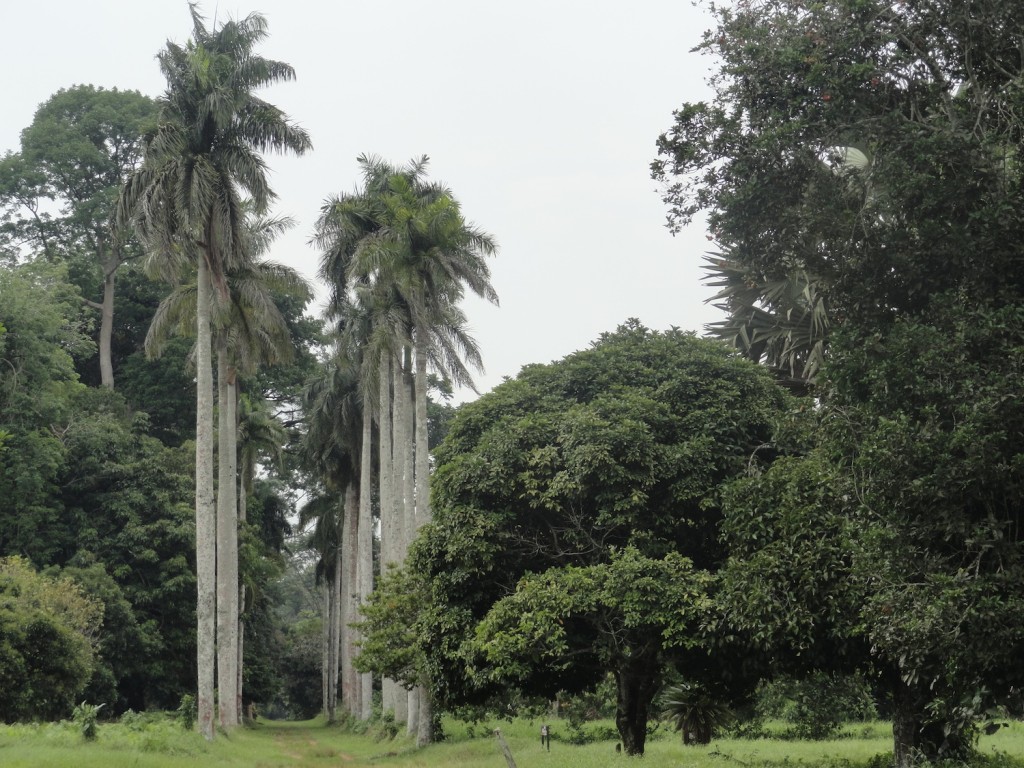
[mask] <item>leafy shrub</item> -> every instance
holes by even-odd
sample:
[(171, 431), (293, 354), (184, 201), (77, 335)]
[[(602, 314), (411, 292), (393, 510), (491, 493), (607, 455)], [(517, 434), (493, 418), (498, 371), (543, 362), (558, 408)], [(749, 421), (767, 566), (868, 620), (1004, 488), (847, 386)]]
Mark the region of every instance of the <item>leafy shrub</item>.
[(375, 733), (375, 737), (377, 741), (390, 741), (397, 737), (399, 730), (393, 711), (389, 710), (383, 711), (375, 711), (373, 720), (371, 727)]
[(98, 735), (98, 713), (103, 708), (104, 704), (95, 705), (89, 704), (84, 701), (73, 709), (72, 719), (78, 726), (83, 737), (87, 741), (92, 741), (96, 739)]
[(184, 694), (176, 711), (176, 718), (185, 731), (190, 731), (194, 728), (197, 717), (197, 703), (195, 697), (190, 694)]
[(834, 737), (844, 722), (868, 720), (876, 716), (877, 712), (867, 682), (860, 675), (840, 675), (818, 672), (800, 680), (786, 678), (763, 685), (758, 694), (757, 712), (760, 716), (779, 718), (791, 726), (784, 735), (793, 738), (820, 740)]
[[(620, 737), (618, 731), (613, 727), (602, 724), (591, 724), (587, 725), (578, 722), (568, 721), (566, 725), (566, 730), (564, 741), (573, 745), (583, 745), (600, 742), (617, 741)], [(562, 740), (559, 734), (552, 731), (551, 736), (553, 740)]]
[(78, 585), (66, 579), (52, 579), (37, 573), (27, 561), (18, 557), (0, 558), (0, 688), (5, 693), (0, 698), (0, 720), (8, 722), (33, 719), (54, 719), (67, 716), (90, 679), (94, 665), (94, 641), (102, 619), (102, 605), (85, 596)]

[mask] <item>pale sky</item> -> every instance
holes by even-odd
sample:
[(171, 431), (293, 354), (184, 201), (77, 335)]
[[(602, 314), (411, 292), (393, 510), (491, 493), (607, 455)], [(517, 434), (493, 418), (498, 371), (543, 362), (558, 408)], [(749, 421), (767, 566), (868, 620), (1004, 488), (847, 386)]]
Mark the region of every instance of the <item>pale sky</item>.
[[(689, 52), (710, 22), (689, 0), (509, 0), (499, 3), (488, 0), (248, 0), (217, 4), (209, 0), (200, 5), (207, 19), (261, 12), (268, 18), (270, 34), (259, 53), (294, 65), (298, 78), (260, 93), (310, 132), (315, 150), (301, 158), (270, 157), (277, 214), (293, 216), (299, 225), (275, 244), (270, 256), (314, 278), (319, 254), (306, 244), (323, 200), (330, 194), (353, 190), (359, 180), (356, 156), (367, 152), (398, 164), (427, 153), (431, 178), (447, 183), (461, 204), (466, 218), (495, 236), (501, 250), (490, 263), (500, 308), (470, 299), (464, 305), (487, 368), (476, 380), (482, 393), (531, 362), (547, 363), (584, 347), (631, 316), (659, 331), (674, 326), (699, 332), (720, 313), (704, 303), (712, 291), (701, 284), (701, 257), (710, 247), (703, 227), (696, 225), (673, 238), (665, 227), (665, 207), (649, 174), (657, 136), (671, 125), (673, 108), (706, 97), (705, 77), (711, 60)], [(0, 71), (6, 72), (0, 118), (0, 152), (18, 149), (19, 132), (31, 123), (35, 109), (57, 90), (77, 84), (136, 90), (157, 97), (165, 86), (154, 56), (168, 39), (184, 44), (192, 30), (186, 0), (4, 0), (0, 15), (6, 35), (0, 50)]]

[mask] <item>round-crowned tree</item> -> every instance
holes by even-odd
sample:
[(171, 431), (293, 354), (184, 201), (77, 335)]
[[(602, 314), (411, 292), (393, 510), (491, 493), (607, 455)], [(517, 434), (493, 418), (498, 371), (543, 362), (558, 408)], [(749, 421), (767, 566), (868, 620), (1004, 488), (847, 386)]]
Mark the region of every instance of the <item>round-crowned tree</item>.
[[(723, 484), (752, 465), (772, 461), (773, 423), (791, 400), (768, 373), (719, 344), (676, 330), (656, 333), (631, 320), (590, 347), (551, 364), (526, 366), (519, 376), (460, 409), (436, 455), (434, 519), (413, 548), (402, 590), (418, 589), (416, 609), (403, 613), (403, 632), (388, 639), (388, 600), (377, 599), (369, 613), (373, 654), (380, 669), (393, 661), (429, 680), (441, 707), (483, 702), (512, 688), (539, 695), (586, 689), (612, 672), (617, 684), (617, 725), (626, 753), (643, 754), (648, 714), (666, 664), (690, 652), (700, 653), (697, 629), (709, 609), (709, 589), (724, 555), (718, 540), (718, 493)], [(422, 650), (415, 660), (406, 652), (411, 642)]]

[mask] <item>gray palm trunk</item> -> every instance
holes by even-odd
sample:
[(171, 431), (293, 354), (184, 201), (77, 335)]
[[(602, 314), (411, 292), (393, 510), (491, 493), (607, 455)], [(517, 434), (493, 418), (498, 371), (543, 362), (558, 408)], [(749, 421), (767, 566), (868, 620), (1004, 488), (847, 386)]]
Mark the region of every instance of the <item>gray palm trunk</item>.
[[(429, 493), (429, 449), (427, 415), (427, 353), (422, 331), (417, 336), (418, 343), (415, 349), (416, 374), (414, 378), (415, 390), (415, 478), (416, 488), (415, 525), (416, 529), (430, 521), (431, 517)], [(429, 692), (425, 686), (420, 685), (412, 692), (416, 698), (418, 707), (417, 734), (417, 744), (421, 746), (433, 742), (433, 716)], [(410, 534), (410, 539), (415, 538), (415, 529)]]
[[(331, 564), (331, 578), (324, 581), (328, 588), (329, 619), (327, 626), (327, 717), (329, 724), (338, 720), (338, 684), (339, 654), (341, 650), (341, 542), (336, 542), (333, 560)], [(336, 517), (334, 521), (336, 525), (342, 521)]]
[[(407, 345), (404, 350), (404, 359), (400, 381), (400, 387), (396, 387), (396, 408), (401, 414), (401, 430), (398, 444), (401, 448), (403, 463), (402, 485), (403, 491), (403, 505), (401, 511), (399, 561), (404, 563), (409, 546), (412, 541), (415, 510), (415, 466), (413, 432), (414, 422), (413, 384), (411, 375), (412, 359), (411, 348)], [(416, 690), (414, 688), (407, 691), (404, 696), (405, 707), (404, 718), (408, 733), (414, 733), (417, 727), (418, 705)]]
[(341, 626), (340, 661), (341, 696), (343, 704), (351, 715), (356, 716), (360, 713), (358, 697), (359, 681), (353, 662), (356, 652), (354, 632), (350, 625), (358, 619), (358, 613), (356, 532), (358, 524), (359, 508), (359, 494), (357, 486), (351, 482), (346, 486), (343, 513), (341, 545), (343, 549), (340, 580), (341, 588)]
[[(373, 588), (373, 525), (371, 504), (372, 488), (372, 411), (368, 397), (364, 397), (361, 457), (359, 511), (357, 533), (357, 557), (358, 600), (360, 604), (365, 604)], [(358, 715), (361, 720), (369, 720), (372, 715), (372, 673), (359, 673), (359, 711)], [(361, 633), (356, 633), (357, 641)]]
[(335, 547), (331, 591), (332, 613), (329, 662), (328, 718), (330, 722), (335, 722), (337, 718), (338, 688), (340, 661), (342, 602), (342, 561), (340, 544)]
[(238, 568), (237, 501), (236, 396), (235, 373), (229, 362), (226, 338), (222, 334), (218, 341), (218, 433), (218, 489), (216, 509), (216, 555), (217, 675), (219, 722), (222, 728), (231, 729), (239, 723), (237, 687), (238, 675), (238, 591), (239, 587)]
[(404, 497), (405, 501), (403, 513), (401, 551), (401, 559), (403, 563), (409, 547), (415, 537), (416, 521), (416, 476), (418, 458), (416, 454), (417, 446), (414, 436), (416, 427), (415, 414), (414, 385), (412, 374), (412, 357), (411, 350), (407, 348), (406, 353), (407, 359), (402, 379), (402, 396), (403, 432), (402, 441), (405, 470), (403, 478)]
[(198, 264), (196, 365), (197, 372), (196, 485), (197, 630), (197, 715), (199, 730), (208, 741), (214, 739), (214, 684), (216, 628), (215, 606), (216, 602), (215, 582), (216, 576), (216, 520), (214, 502), (213, 448), (213, 385), (210, 313), (211, 285), (209, 272), (205, 259), (201, 256)]
[[(406, 388), (407, 375), (405, 366), (401, 357), (396, 357), (394, 363), (393, 392), (392, 396), (394, 431), (393, 441), (395, 497), (393, 505), (393, 519), (394, 541), (392, 552), (394, 562), (400, 565), (404, 562), (408, 543), (407, 528), (408, 511), (412, 503), (412, 481), (413, 463), (411, 451), (411, 421), (407, 407)], [(404, 686), (405, 680), (395, 691), (394, 708), (395, 722), (408, 722), (408, 692)]]
[[(395, 561), (395, 539), (397, 532), (395, 525), (395, 513), (399, 484), (395, 482), (395, 465), (393, 449), (394, 437), (394, 424), (391, 419), (391, 377), (392, 373), (391, 356), (386, 352), (381, 356), (378, 380), (378, 413), (377, 423), (379, 458), (379, 473), (381, 516), (381, 573), (387, 568), (388, 564)], [(395, 710), (396, 686), (395, 681), (390, 678), (384, 678), (381, 682), (381, 707), (386, 711), (390, 710), (397, 717)]]
[(330, 703), (329, 687), (330, 647), (332, 605), (330, 585), (328, 579), (323, 578), (321, 585), (321, 613), (322, 617), (321, 630), (321, 712), (325, 717), (329, 717)]
[[(245, 629), (244, 614), (246, 607), (246, 586), (239, 578), (238, 619), (237, 670), (236, 701), (239, 723), (242, 722), (244, 713), (243, 702), (244, 653), (244, 633)], [(251, 460), (244, 460), (239, 473), (238, 514), (239, 528), (243, 527), (247, 519), (247, 500), (254, 468), (250, 466)], [(235, 423), (237, 436), (238, 417), (237, 403), (236, 399)]]
[[(394, 362), (390, 354), (384, 352), (379, 363), (379, 416), (378, 420), (379, 436), (379, 485), (381, 528), (381, 568), (382, 574), (390, 564), (399, 562), (400, 541), (399, 512), (402, 503), (400, 478), (401, 466), (397, 445), (394, 439), (400, 416), (393, 408), (392, 382), (398, 380), (394, 373)], [(391, 711), (397, 722), (404, 713), (405, 706), (400, 706), (399, 702), (404, 693), (396, 681), (385, 677), (382, 681), (382, 709)]]

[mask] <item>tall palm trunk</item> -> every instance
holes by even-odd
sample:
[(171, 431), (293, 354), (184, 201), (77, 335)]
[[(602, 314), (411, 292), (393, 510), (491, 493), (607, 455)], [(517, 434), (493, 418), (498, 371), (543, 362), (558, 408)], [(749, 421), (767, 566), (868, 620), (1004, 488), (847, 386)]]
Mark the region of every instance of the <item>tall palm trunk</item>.
[[(239, 577), (238, 619), (237, 666), (236, 705), (239, 724), (243, 719), (244, 710), (243, 701), (244, 655), (244, 632), (245, 628), (244, 615), (246, 608), (246, 586)], [(238, 512), (239, 530), (243, 527), (247, 520), (247, 499), (254, 469), (245, 461), (239, 469)], [(238, 423), (237, 397), (235, 403), (235, 432), (237, 445)]]
[[(234, 668), (238, 673), (238, 681), (234, 686), (234, 704), (241, 724), (243, 720), (245, 711), (242, 700), (242, 682), (244, 677), (246, 650), (246, 623), (243, 617), (246, 611), (246, 586), (239, 574), (239, 633), (238, 656)], [(248, 511), (249, 493), (249, 486), (252, 470), (243, 463), (239, 470), (239, 530), (245, 525)], [(239, 425), (239, 401), (237, 396), (234, 401), (234, 442), (238, 445)]]
[[(394, 363), (390, 354), (384, 353), (379, 364), (379, 483), (381, 534), (381, 573), (385, 571), (390, 564), (398, 562), (398, 511), (401, 506), (400, 462), (396, 458), (398, 454), (393, 432), (398, 425), (399, 414), (393, 410), (392, 384)], [(382, 681), (382, 709), (392, 711), (397, 721), (399, 714), (398, 697), (401, 689), (393, 679), (385, 677)]]
[(404, 509), (401, 560), (404, 560), (409, 547), (415, 537), (416, 523), (416, 503), (415, 494), (416, 490), (417, 444), (415, 437), (416, 424), (415, 415), (414, 384), (412, 372), (413, 366), (412, 348), (406, 346), (405, 355), (406, 359), (403, 372), (402, 407), (404, 427), (402, 444), (405, 461), (404, 487), (405, 505)]
[[(364, 398), (360, 480), (360, 492), (357, 537), (358, 563), (358, 598), (360, 604), (365, 604), (373, 588), (373, 540), (372, 529), (373, 525), (371, 504), (372, 488), (372, 410), (369, 397)], [(372, 715), (372, 673), (359, 673), (359, 718), (368, 721)]]
[(214, 505), (213, 448), (213, 394), (210, 316), (211, 285), (209, 272), (205, 259), (200, 256), (198, 268), (197, 301), (197, 350), (196, 355), (197, 377), (196, 478), (196, 552), (197, 574), (197, 711), (199, 730), (208, 741), (214, 738), (214, 684), (216, 625), (215, 615), (216, 539), (216, 519)]
[(331, 611), (331, 591), (328, 578), (324, 577), (321, 582), (321, 613), (322, 617), (321, 628), (321, 712), (325, 717), (329, 717), (329, 677), (330, 657), (329, 653), (330, 643)]
[(359, 692), (359, 677), (353, 665), (356, 650), (354, 632), (350, 625), (358, 620), (357, 563), (357, 534), (360, 498), (358, 487), (351, 481), (345, 489), (345, 503), (343, 515), (341, 544), (343, 548), (341, 583), (341, 647), (340, 651), (341, 679), (341, 698), (348, 712), (353, 716), (358, 716), (360, 712), (358, 696)]
[[(337, 718), (338, 690), (340, 665), (342, 619), (342, 561), (341, 542), (337, 540), (334, 552), (334, 571), (331, 585), (332, 589), (332, 615), (330, 660), (329, 699), (328, 715), (330, 722), (335, 722)], [(341, 520), (337, 518), (339, 533)]]
[[(429, 494), (429, 448), (427, 414), (427, 354), (424, 335), (421, 329), (417, 329), (417, 343), (415, 349), (415, 364), (416, 370), (414, 379), (415, 391), (415, 525), (416, 529), (430, 521), (431, 516)], [(411, 692), (417, 702), (417, 743), (422, 746), (433, 741), (433, 715), (429, 690), (422, 683)], [(415, 531), (411, 531), (410, 539), (415, 537)], [(410, 728), (413, 723), (410, 717)]]
[[(400, 417), (396, 419), (401, 427), (396, 431), (395, 454), (401, 456), (402, 471), (401, 476), (402, 504), (399, 510), (397, 562), (403, 563), (411, 540), (414, 511), (414, 464), (412, 384), (411, 375), (412, 363), (411, 348), (407, 343), (403, 348), (400, 372), (395, 385), (395, 408)], [(400, 722), (404, 720), (409, 733), (415, 733), (417, 710), (415, 689), (401, 692), (401, 704), (396, 706), (396, 721)]]
[(416, 347), (415, 403), (416, 479), (416, 527), (418, 528), (431, 520), (430, 501), (429, 497), (430, 489), (429, 476), (430, 470), (427, 409), (427, 352), (422, 337)]
[(218, 340), (218, 488), (216, 510), (216, 556), (217, 676), (219, 721), (222, 728), (231, 729), (238, 724), (237, 696), (238, 662), (238, 583), (237, 492), (237, 455), (235, 433), (236, 374), (229, 362), (226, 336), (220, 334)]

